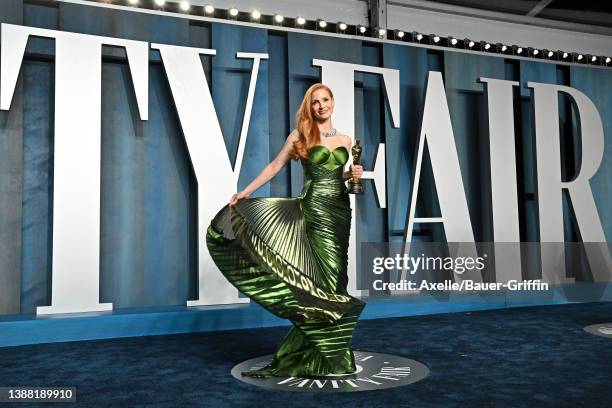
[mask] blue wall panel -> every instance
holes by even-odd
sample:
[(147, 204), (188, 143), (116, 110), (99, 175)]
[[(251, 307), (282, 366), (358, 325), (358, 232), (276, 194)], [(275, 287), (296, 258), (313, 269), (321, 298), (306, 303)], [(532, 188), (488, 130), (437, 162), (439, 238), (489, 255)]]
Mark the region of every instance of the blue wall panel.
[[(216, 49), (218, 55), (201, 58), (231, 162), (235, 161), (253, 61), (236, 59), (236, 52), (269, 53), (269, 60), (261, 61), (239, 185), (243, 189), (280, 150), (288, 133), (295, 127), (295, 115), (307, 87), (320, 80), (320, 68), (311, 66), (314, 58), (400, 69), (400, 129), (393, 129), (380, 75), (360, 74), (355, 75), (355, 137), (363, 140), (365, 169), (372, 169), (378, 143), (386, 143), (387, 209), (378, 208), (371, 182), (365, 181), (366, 195), (358, 197), (357, 229), (359, 242), (402, 240), (407, 216), (415, 150), (420, 128), (427, 72), (432, 69), (443, 73), (468, 204), (477, 241), (492, 239), (487, 107), (479, 77), (520, 80), (523, 85), (515, 93), (517, 147), (522, 239), (537, 241), (537, 212), (532, 103), (530, 93), (524, 86), (525, 81), (567, 84), (583, 91), (593, 100), (603, 118), (606, 142), (604, 162), (591, 183), (607, 237), (612, 235), (612, 201), (610, 188), (612, 173), (612, 71), (585, 67), (564, 68), (538, 62), (512, 61), (490, 56), (428, 50), (401, 45), (293, 32), (282, 33), (259, 28), (212, 23), (70, 4), (37, 4), (13, 0), (0, 3), (0, 21), (34, 26), (143, 41)], [(124, 50), (106, 46), (103, 51), (102, 132), (101, 301), (113, 302), (116, 308), (180, 305), (194, 296), (197, 286), (197, 253), (198, 243), (196, 182), (159, 53), (150, 51), (149, 121), (140, 121)], [(0, 112), (0, 183), (2, 190), (0, 225), (13, 225), (10, 236), (21, 236), (17, 243), (7, 244), (6, 229), (1, 231), (3, 263), (0, 292), (0, 313), (31, 313), (50, 302), (51, 235), (52, 231), (54, 47), (53, 40), (30, 39), (12, 113)], [(576, 142), (578, 122), (568, 101), (559, 100), (565, 174), (568, 178), (580, 162), (580, 147)], [(301, 163), (293, 161), (272, 182), (258, 191), (254, 196), (297, 196), (302, 188)], [(417, 214), (436, 217), (439, 210), (429, 162), (425, 157)], [(433, 241), (445, 238), (440, 226), (417, 225), (414, 241)], [(566, 239), (575, 239), (577, 233), (567, 221)], [(359, 287), (368, 288), (371, 274), (361, 276)], [(14, 178), (20, 159), (23, 153), (22, 175)], [(566, 201), (566, 216), (572, 215)]]
[(54, 71), (52, 63), (40, 61), (29, 61), (23, 66), (24, 79), (26, 92), (24, 96), (23, 147), (23, 180), (22, 235), (22, 288), (21, 309), (23, 313), (33, 313), (37, 305), (44, 305), (50, 300), (49, 289), (51, 266), (51, 235), (53, 172), (53, 97)]
[[(22, 161), (23, 151), (23, 131), (21, 125), (23, 121), (23, 80), (19, 77), (12, 102), (12, 111), (0, 111), (0, 314), (13, 313), (18, 313), (20, 309), (21, 263), (22, 244), (21, 231), (23, 185), (22, 181), (23, 165)], [(15, 24), (23, 24), (23, 6), (21, 0), (7, 0), (0, 3), (0, 21)]]
[(522, 180), (525, 191), (530, 194), (535, 193), (536, 187), (535, 162), (535, 140), (531, 94), (531, 89), (526, 87), (526, 82), (537, 82), (554, 84), (557, 82), (556, 67), (552, 64), (545, 64), (526, 61), (520, 61), (520, 95), (523, 101), (524, 109), (521, 116), (522, 122), (522, 142), (521, 146), (524, 166), (523, 171), (524, 176)]
[(602, 222), (607, 241), (612, 240), (612, 193), (611, 189), (612, 183), (612, 71), (608, 69), (596, 69), (585, 67), (573, 67), (571, 69), (571, 86), (583, 92), (592, 100), (602, 119), (605, 140), (604, 145), (604, 156), (599, 169), (590, 182), (594, 195), (600, 218)]
[(388, 226), (389, 234), (403, 236), (410, 199), (410, 190), (412, 186), (412, 176), (415, 156), (422, 117), (422, 113), (427, 72), (427, 50), (420, 48), (410, 48), (386, 43), (383, 47), (383, 59), (384, 67), (400, 70), (400, 128), (393, 128), (390, 113), (385, 109), (385, 136), (386, 147)]
[[(355, 76), (357, 84), (355, 88), (355, 125), (356, 133), (354, 137), (361, 140), (362, 152), (362, 164), (365, 170), (372, 170), (379, 143), (385, 143), (385, 111), (388, 111), (383, 84), (382, 76), (376, 74), (358, 73)], [(363, 181), (365, 192), (362, 196), (355, 196), (356, 206), (357, 251), (359, 255), (362, 242), (384, 242), (387, 238), (387, 209), (379, 208), (372, 182)], [(363, 44), (362, 49), (363, 65), (382, 66), (382, 47), (375, 45), (369, 45)], [(358, 288), (367, 289), (371, 287), (371, 281), (375, 275), (366, 273), (360, 276), (361, 280), (357, 282)], [(369, 269), (361, 267), (361, 258), (357, 256), (357, 271)]]
[(478, 82), (478, 78), (483, 77), (501, 79), (505, 79), (505, 73), (504, 60), (496, 57), (444, 51), (444, 74), (446, 91), (450, 95), (457, 91), (482, 93), (483, 89), (483, 85)]
[(483, 94), (484, 86), (478, 82), (478, 78), (483, 77), (499, 79), (505, 79), (505, 70), (504, 61), (499, 58), (448, 52), (444, 52), (444, 70), (445, 84), (450, 112), (468, 206), (476, 241), (492, 241), (492, 235), (490, 193), (490, 170), (488, 158), (489, 135), (486, 99)]
[[(212, 28), (212, 48), (218, 52), (212, 60), (212, 90), (213, 100), (231, 162), (235, 166), (238, 144), (244, 116), (253, 60), (236, 58), (236, 52), (248, 52), (267, 53), (267, 31), (262, 29), (216, 24)], [(247, 186), (255, 175), (265, 167), (270, 158), (268, 112), (268, 60), (261, 60), (253, 103), (251, 118), (238, 185), (239, 191)], [(268, 196), (271, 186), (267, 185), (257, 191), (252, 197)]]
[(536, 197), (537, 184), (536, 173), (535, 134), (535, 126), (533, 112), (532, 90), (526, 86), (526, 82), (537, 82), (553, 84), (557, 83), (556, 65), (550, 64), (545, 64), (528, 61), (520, 61), (519, 66), (520, 98), (520, 110), (514, 114), (520, 115), (520, 129), (515, 130), (520, 133), (519, 149), (517, 166), (522, 164), (519, 174), (523, 175), (518, 180), (522, 194), (519, 199), (526, 215), (525, 220), (531, 220), (523, 223), (523, 235), (521, 239), (527, 241), (537, 241), (539, 235), (538, 220), (538, 209)]
[(106, 63), (103, 67), (103, 111), (102, 134), (101, 295), (102, 301), (112, 301), (117, 307), (180, 304), (189, 296), (189, 225), (190, 165), (176, 114), (167, 101), (172, 99), (160, 66), (152, 66), (150, 70), (150, 119), (146, 122), (140, 122), (127, 67), (124, 63)]
[[(268, 81), (269, 97), (268, 101), (269, 113), (269, 127), (270, 159), (273, 159), (279, 153), (283, 146), (290, 131), (291, 113), (287, 102), (289, 81), (288, 82), (287, 43), (287, 36), (282, 33), (271, 33), (268, 37), (269, 67), (268, 74)], [(277, 197), (287, 197), (291, 195), (291, 165), (289, 164), (282, 169), (270, 183), (270, 195)]]
[(521, 97), (531, 98), (531, 89), (526, 86), (527, 81), (553, 84), (557, 83), (557, 68), (554, 64), (548, 63), (542, 63), (531, 61), (520, 60), (520, 81)]

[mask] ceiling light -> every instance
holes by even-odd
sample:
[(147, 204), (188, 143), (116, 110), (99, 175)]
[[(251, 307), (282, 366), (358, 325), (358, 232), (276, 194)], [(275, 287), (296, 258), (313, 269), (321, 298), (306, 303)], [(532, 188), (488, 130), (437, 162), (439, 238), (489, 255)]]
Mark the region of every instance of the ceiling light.
[(179, 3), (179, 6), (181, 10), (186, 12), (187, 11), (190, 9), (190, 3), (188, 1), (184, 0)]
[(205, 13), (210, 14), (214, 13), (215, 9), (212, 5), (206, 5), (204, 8)]

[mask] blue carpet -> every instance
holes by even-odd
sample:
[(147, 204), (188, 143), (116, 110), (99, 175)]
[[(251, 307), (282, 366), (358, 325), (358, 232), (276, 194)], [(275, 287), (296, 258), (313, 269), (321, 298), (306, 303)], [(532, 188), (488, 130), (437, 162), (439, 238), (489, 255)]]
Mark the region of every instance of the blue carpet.
[[(612, 340), (586, 333), (583, 326), (612, 321), (612, 302), (521, 308), (361, 321), (358, 326), (353, 343), (355, 349), (402, 355), (425, 363), (432, 371), (430, 377), (416, 384), (390, 390), (344, 394), (314, 394), (264, 390), (235, 380), (229, 373), (234, 365), (247, 359), (272, 352), (287, 331), (287, 327), (118, 339), (0, 348), (0, 386), (77, 386), (77, 404), (64, 404), (69, 407), (175, 407), (190, 406), (223, 407), (229, 406), (344, 407), (612, 407)], [(38, 404), (44, 408), (60, 404)]]

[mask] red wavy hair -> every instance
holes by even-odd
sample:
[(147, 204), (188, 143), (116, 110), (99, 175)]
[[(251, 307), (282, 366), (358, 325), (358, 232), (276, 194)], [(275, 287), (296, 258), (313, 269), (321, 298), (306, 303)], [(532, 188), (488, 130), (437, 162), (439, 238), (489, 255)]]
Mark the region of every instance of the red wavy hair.
[(296, 159), (308, 159), (308, 151), (312, 146), (320, 143), (321, 139), (319, 128), (315, 123), (314, 115), (312, 111), (312, 94), (321, 89), (325, 89), (333, 100), (334, 96), (330, 88), (322, 83), (316, 83), (307, 90), (304, 96), (299, 109), (296, 114), (296, 128), (298, 132), (298, 140), (293, 143), (292, 157)]

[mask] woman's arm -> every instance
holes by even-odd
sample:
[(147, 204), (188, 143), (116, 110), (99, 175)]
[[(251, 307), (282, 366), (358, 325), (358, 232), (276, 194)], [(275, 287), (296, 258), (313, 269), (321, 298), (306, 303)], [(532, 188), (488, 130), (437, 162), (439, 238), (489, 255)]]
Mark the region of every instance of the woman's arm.
[(240, 200), (248, 197), (254, 192), (274, 177), (285, 165), (291, 158), (291, 153), (293, 149), (293, 144), (298, 138), (298, 134), (295, 129), (287, 138), (283, 147), (274, 160), (268, 164), (250, 184), (243, 190), (233, 195), (230, 200), (230, 205), (234, 205)]

